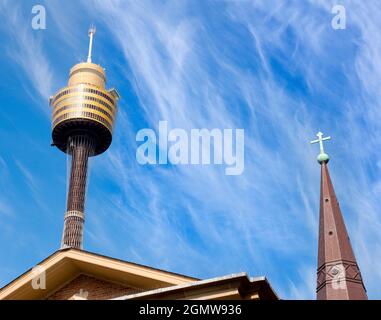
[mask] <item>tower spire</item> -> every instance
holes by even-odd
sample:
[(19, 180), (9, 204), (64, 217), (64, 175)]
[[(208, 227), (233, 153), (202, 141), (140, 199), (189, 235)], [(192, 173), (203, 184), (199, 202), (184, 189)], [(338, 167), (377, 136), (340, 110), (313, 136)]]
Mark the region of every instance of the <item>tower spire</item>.
[(88, 34), (90, 39), (89, 40), (89, 45), (87, 61), (89, 63), (93, 62), (92, 61), (92, 49), (93, 37), (96, 31), (96, 29), (94, 25), (91, 25), (89, 29)]
[(318, 300), (366, 300), (367, 296), (361, 275), (350, 241), (339, 205), (329, 173), (328, 166), (329, 157), (324, 151), (323, 141), (330, 139), (330, 137), (323, 138), (323, 133), (319, 132), (317, 140), (311, 141), (311, 143), (319, 143), (320, 148), (320, 152), (317, 159), (321, 167), (321, 182), (320, 205), (319, 232), (318, 257), (317, 280), (317, 287), (316, 291)]

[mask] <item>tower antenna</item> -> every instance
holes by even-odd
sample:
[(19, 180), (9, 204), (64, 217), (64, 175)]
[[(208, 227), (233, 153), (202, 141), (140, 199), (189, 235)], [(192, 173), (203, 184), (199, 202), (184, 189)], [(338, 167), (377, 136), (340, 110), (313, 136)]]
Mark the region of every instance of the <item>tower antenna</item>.
[(90, 63), (91, 63), (92, 49), (93, 37), (96, 31), (96, 29), (94, 25), (92, 24), (89, 29), (88, 34), (90, 39), (89, 42), (89, 46), (87, 62)]

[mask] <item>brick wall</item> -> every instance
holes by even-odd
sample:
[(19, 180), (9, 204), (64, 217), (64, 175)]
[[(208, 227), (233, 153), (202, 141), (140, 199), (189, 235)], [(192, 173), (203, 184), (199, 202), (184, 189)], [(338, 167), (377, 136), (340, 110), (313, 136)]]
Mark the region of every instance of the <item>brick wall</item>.
[(73, 295), (78, 294), (82, 291), (88, 293), (87, 300), (102, 300), (119, 297), (120, 296), (137, 292), (137, 289), (122, 285), (113, 283), (86, 275), (81, 274), (73, 280), (52, 294), (46, 299), (51, 300), (65, 300), (70, 299)]

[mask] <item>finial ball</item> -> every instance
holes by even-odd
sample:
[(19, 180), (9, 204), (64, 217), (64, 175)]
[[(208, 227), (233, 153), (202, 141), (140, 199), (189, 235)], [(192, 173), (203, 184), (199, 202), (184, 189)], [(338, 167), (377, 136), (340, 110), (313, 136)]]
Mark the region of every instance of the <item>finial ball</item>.
[(319, 164), (326, 163), (328, 163), (329, 159), (329, 158), (328, 154), (324, 153), (320, 153), (317, 157), (317, 162), (318, 160)]

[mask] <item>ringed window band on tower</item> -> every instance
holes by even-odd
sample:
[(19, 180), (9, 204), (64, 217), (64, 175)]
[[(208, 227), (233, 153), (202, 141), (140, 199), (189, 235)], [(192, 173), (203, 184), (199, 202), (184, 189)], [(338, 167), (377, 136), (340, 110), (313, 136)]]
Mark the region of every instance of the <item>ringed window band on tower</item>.
[[(52, 109), (52, 136), (53, 144), (63, 152), (67, 152), (67, 148), (68, 138), (73, 135), (80, 134), (84, 134), (91, 135), (95, 142), (95, 147), (93, 151), (89, 156), (94, 156), (102, 153), (107, 150), (111, 143), (114, 122), (117, 111), (117, 103), (119, 96), (115, 89), (106, 89), (106, 75), (103, 67), (94, 63), (88, 58), (88, 62), (82, 62), (75, 65), (71, 68), (67, 86), (59, 90), (54, 96), (50, 98), (50, 105)], [(91, 50), (92, 37), (95, 33), (95, 29), (91, 28), (89, 32)], [(90, 49), (89, 56), (92, 54)]]
[[(108, 122), (110, 131), (112, 131), (112, 127), (116, 112), (116, 98), (105, 90), (99, 90), (85, 85), (81, 85), (71, 88), (67, 87), (58, 92), (51, 101), (53, 116), (53, 127), (60, 122), (56, 119), (64, 113), (80, 113), (84, 110), (91, 113), (95, 110), (95, 114), (103, 113), (100, 115)], [(103, 124), (105, 123), (95, 118), (93, 120), (99, 121)], [(85, 110), (87, 108), (93, 110)], [(92, 119), (91, 114), (89, 119)]]

